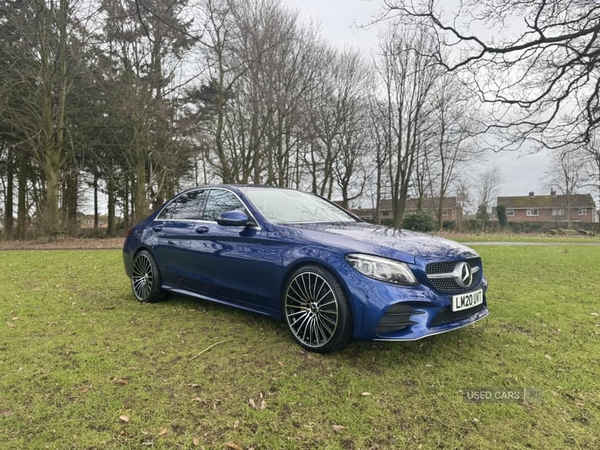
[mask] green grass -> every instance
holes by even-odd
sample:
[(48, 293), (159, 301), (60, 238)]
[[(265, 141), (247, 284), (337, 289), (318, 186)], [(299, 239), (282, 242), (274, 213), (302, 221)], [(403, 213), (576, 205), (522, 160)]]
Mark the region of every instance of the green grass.
[[(172, 298), (167, 302), (151, 305), (138, 304), (131, 295), (119, 251), (0, 252), (0, 440), (2, 449), (224, 448), (230, 442), (248, 449), (360, 449), (421, 448), (452, 449), (600, 448), (600, 382), (600, 316), (599, 283), (600, 251), (594, 247), (479, 247), (490, 283), (490, 317), (471, 327), (420, 341), (404, 343), (353, 342), (345, 351), (330, 355), (309, 354), (294, 344), (282, 322), (188, 298)], [(466, 403), (460, 390), (470, 387), (535, 387), (543, 389), (542, 403)], [(222, 342), (194, 359), (190, 359), (211, 345)], [(129, 423), (118, 419), (128, 415)], [(248, 405), (251, 398), (258, 408)]]
[(432, 233), (437, 235), (461, 242), (523, 242), (546, 243), (600, 243), (600, 236), (586, 236), (582, 235), (568, 236), (554, 236), (542, 234), (494, 233), (473, 234), (465, 233), (455, 233), (443, 232), (441, 233)]

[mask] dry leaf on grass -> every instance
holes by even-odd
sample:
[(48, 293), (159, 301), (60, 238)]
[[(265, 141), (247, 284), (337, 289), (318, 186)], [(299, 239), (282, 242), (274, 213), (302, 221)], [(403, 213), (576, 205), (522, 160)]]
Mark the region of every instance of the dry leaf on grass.
[(362, 392), (361, 395), (364, 396), (371, 396), (373, 395), (369, 392)]
[(266, 408), (266, 404), (265, 400), (262, 400), (260, 407), (260, 410), (264, 410)]
[(237, 444), (233, 442), (228, 442), (225, 444), (227, 448), (234, 450), (243, 450), (243, 448), (242, 446)]
[(333, 427), (334, 431), (338, 432), (344, 429), (345, 429), (345, 427), (340, 425), (333, 425)]
[(157, 435), (158, 436), (163, 436), (167, 434), (168, 433), (168, 429), (166, 428), (162, 428)]
[(119, 419), (124, 422), (129, 422), (130, 420), (129, 416), (125, 415), (121, 415), (120, 417), (119, 415)]
[(254, 400), (253, 399), (249, 399), (249, 406), (250, 406), (255, 409), (256, 409), (256, 405)]
[(13, 328), (15, 327), (15, 324), (9, 321), (7, 322), (6, 323), (6, 324), (8, 327)]
[(200, 444), (200, 438), (196, 437), (194, 437), (192, 441), (193, 445), (195, 446), (199, 446)]
[(89, 385), (84, 387), (79, 390), (79, 393), (84, 393), (88, 392), (91, 388), (93, 386)]
[(124, 379), (117, 379), (113, 380), (113, 383), (122, 385), (126, 385), (128, 384), (128, 380)]
[(6, 408), (1, 411), (1, 415), (4, 417), (8, 417), (8, 416), (12, 415), (12, 412), (10, 408)]

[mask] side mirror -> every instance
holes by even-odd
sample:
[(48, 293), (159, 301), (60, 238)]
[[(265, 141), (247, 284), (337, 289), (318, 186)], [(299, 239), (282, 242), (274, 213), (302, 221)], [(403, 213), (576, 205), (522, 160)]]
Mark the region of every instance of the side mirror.
[(248, 226), (249, 222), (248, 216), (243, 211), (235, 210), (225, 212), (219, 215), (217, 219), (217, 223), (222, 226)]

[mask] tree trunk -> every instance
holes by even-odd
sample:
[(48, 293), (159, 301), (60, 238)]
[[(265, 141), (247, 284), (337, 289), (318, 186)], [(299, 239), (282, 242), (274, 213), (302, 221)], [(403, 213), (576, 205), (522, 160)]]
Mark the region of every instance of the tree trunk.
[(77, 211), (78, 203), (79, 173), (76, 167), (72, 167), (69, 172), (66, 178), (64, 197), (64, 201), (66, 212), (67, 231), (71, 234), (75, 234), (78, 229)]
[(115, 208), (116, 200), (115, 195), (114, 182), (110, 176), (107, 181), (108, 208), (107, 221), (107, 236), (111, 236), (115, 234)]
[(98, 193), (98, 174), (94, 172), (93, 186), (94, 208), (94, 230), (97, 230), (99, 227), (99, 216)]
[(146, 168), (144, 155), (138, 149), (138, 156), (136, 164), (136, 179), (135, 202), (135, 214), (136, 222), (140, 221), (146, 217), (147, 213), (146, 188), (145, 186), (146, 180)]
[(18, 168), (17, 177), (18, 187), (17, 226), (16, 237), (19, 239), (25, 239), (27, 228), (27, 206), (26, 201), (27, 185), (28, 163), (28, 157), (27, 153), (21, 150), (18, 154)]
[(123, 207), (123, 218), (125, 229), (128, 229), (130, 225), (130, 212), (129, 191), (130, 193), (129, 186), (129, 180), (124, 180)]
[(14, 221), (13, 198), (14, 192), (14, 160), (13, 149), (9, 147), (8, 149), (7, 166), (7, 184), (5, 204), (4, 233), (6, 238), (12, 238), (13, 233)]
[[(43, 22), (51, 15), (46, 11), (41, 20), (42, 57), (44, 77), (43, 97), (43, 122), (44, 126), (43, 169), (46, 181), (46, 194), (43, 202), (41, 218), (42, 229), (48, 234), (56, 234), (60, 226), (58, 208), (60, 181), (60, 170), (64, 163), (63, 156), (67, 83), (66, 72), (67, 65), (66, 56), (66, 46), (67, 32), (66, 27), (68, 12), (68, 0), (60, 0), (59, 10), (56, 16), (59, 39), (59, 52), (56, 66), (50, 61), (51, 55), (49, 49), (50, 41), (48, 29), (50, 24)], [(54, 107), (53, 96), (55, 87), (53, 77), (58, 65), (58, 104)]]

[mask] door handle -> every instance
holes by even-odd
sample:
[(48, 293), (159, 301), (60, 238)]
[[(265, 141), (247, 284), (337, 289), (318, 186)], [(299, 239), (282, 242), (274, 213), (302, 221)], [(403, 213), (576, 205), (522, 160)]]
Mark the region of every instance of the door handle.
[(209, 230), (209, 228), (205, 226), (199, 226), (201, 227), (197, 227), (195, 231), (199, 234), (204, 234), (208, 232)]
[(161, 225), (157, 225), (152, 227), (153, 231), (157, 232), (161, 231), (163, 227)]

